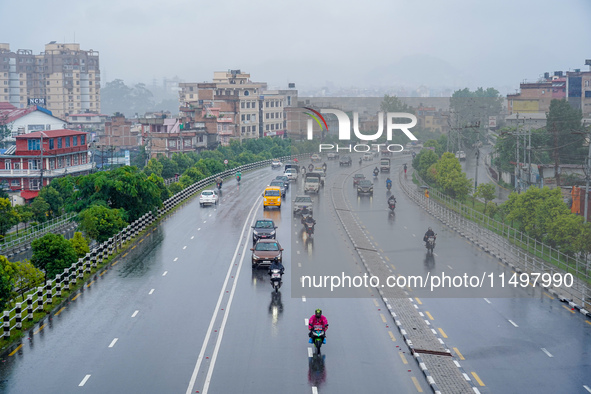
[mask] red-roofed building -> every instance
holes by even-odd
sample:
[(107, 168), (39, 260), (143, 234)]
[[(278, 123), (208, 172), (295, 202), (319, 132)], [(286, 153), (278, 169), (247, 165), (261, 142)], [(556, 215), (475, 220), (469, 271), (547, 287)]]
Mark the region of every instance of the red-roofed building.
[(16, 137), (16, 144), (0, 155), (0, 183), (9, 194), (20, 197), (17, 201), (29, 200), (35, 197), (42, 186), (49, 184), (52, 179), (69, 175), (82, 175), (87, 174), (93, 169), (93, 164), (90, 160), (88, 145), (88, 134), (84, 132), (61, 129), (34, 132)]
[(19, 109), (8, 103), (0, 103), (0, 126), (6, 125), (12, 133), (4, 140), (13, 143), (17, 135), (27, 134), (35, 131), (64, 129), (67, 122), (52, 115), (51, 111), (39, 106), (32, 106), (25, 108)]

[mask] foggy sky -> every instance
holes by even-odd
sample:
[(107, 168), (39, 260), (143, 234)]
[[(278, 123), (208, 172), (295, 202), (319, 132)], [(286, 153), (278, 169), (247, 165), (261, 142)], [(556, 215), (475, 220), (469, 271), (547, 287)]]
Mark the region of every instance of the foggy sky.
[(546, 71), (588, 69), (583, 60), (591, 58), (591, 4), (588, 0), (549, 1), (497, 0), (484, 2), (476, 0), (436, 0), (304, 1), (174, 0), (64, 0), (23, 2), (0, 0), (0, 42), (9, 43), (11, 50), (30, 49), (37, 55), (51, 41), (80, 43), (82, 49), (99, 51), (103, 84), (119, 77), (129, 84), (140, 82), (151, 84), (155, 78), (160, 85), (163, 78), (177, 76), (187, 82), (211, 81), (214, 71), (237, 69), (250, 73), (253, 81), (267, 81), (271, 87), (286, 87), (288, 82), (295, 82), (299, 89), (327, 86), (344, 87), (368, 87), (378, 85), (416, 87), (422, 84), (433, 87), (495, 87), (504, 94), (514, 92), (525, 78), (532, 83)]

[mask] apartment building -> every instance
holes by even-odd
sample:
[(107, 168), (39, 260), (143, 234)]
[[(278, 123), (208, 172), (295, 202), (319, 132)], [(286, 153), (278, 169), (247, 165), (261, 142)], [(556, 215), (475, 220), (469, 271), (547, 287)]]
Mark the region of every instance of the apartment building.
[(0, 101), (6, 101), (18, 108), (24, 108), (30, 105), (39, 105), (49, 110), (58, 118), (65, 119), (70, 114), (87, 112), (100, 113), (100, 81), (99, 52), (91, 50), (81, 50), (79, 43), (66, 43), (60, 44), (53, 41), (45, 45), (45, 51), (37, 55), (33, 54), (32, 50), (20, 49), (15, 52), (11, 51), (8, 43), (0, 43)]

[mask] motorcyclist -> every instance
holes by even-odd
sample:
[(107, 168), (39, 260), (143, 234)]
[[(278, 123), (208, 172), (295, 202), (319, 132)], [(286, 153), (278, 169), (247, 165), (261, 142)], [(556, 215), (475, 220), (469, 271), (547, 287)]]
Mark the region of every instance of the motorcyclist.
[(269, 267), (268, 271), (268, 275), (271, 275), (273, 270), (275, 269), (280, 270), (281, 275), (285, 274), (284, 273), (284, 267), (281, 262), (277, 260), (273, 260), (273, 261)]
[(325, 173), (327, 169), (327, 164), (325, 163), (323, 163), (322, 167), (324, 171)]
[(360, 158), (359, 160), (359, 164), (361, 167), (362, 163), (362, 158)]
[(241, 179), (241, 171), (237, 171), (236, 174), (236, 178), (239, 183)]
[(221, 177), (218, 176), (216, 179), (216, 182), (218, 189), (221, 189), (223, 181)]
[(429, 237), (433, 237), (436, 238), (435, 235), (435, 234), (431, 227), (430, 226), (424, 236), (423, 241), (426, 243)]
[(386, 185), (388, 190), (390, 190), (392, 186), (392, 182), (390, 178), (388, 177), (386, 181)]
[(322, 310), (320, 309), (316, 309), (315, 314), (310, 317), (308, 326), (309, 330), (309, 343), (312, 343), (312, 332), (314, 328), (315, 325), (319, 325), (322, 326), (324, 331), (325, 335), (323, 343), (326, 343), (326, 333), (328, 326), (328, 322), (325, 316), (322, 315)]
[(376, 166), (373, 171), (374, 176), (377, 176), (379, 174), (379, 170), (377, 166)]
[(405, 162), (403, 169), (404, 167), (404, 172), (406, 175), (407, 169), (407, 165)]
[(393, 203), (394, 204), (396, 204), (396, 197), (395, 199), (394, 195), (390, 195), (390, 197), (388, 199), (388, 203), (389, 205)]

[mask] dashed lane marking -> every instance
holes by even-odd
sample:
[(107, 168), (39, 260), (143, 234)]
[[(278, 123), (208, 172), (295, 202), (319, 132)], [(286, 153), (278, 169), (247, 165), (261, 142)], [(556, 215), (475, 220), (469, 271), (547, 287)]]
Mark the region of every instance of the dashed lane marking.
[(114, 338), (113, 340), (108, 347), (110, 348), (114, 347), (115, 344), (118, 340), (118, 338)]
[(54, 314), (54, 316), (58, 316), (64, 309), (65, 311), (65, 307), (62, 307), (59, 311)]
[(73, 296), (72, 301), (76, 300), (76, 298), (77, 298), (82, 294), (81, 293), (77, 294), (74, 298)]
[(17, 352), (23, 345), (24, 344), (20, 344), (16, 349), (9, 354), (9, 357), (12, 356), (17, 353)]
[(425, 313), (429, 318), (430, 320), (434, 320), (434, 319), (431, 314), (427, 311)]
[(513, 326), (518, 327), (520, 327), (518, 325), (511, 320), (508, 320)]
[(543, 292), (543, 295), (553, 300), (555, 298), (553, 297), (547, 293), (545, 292)]
[(131, 248), (132, 250), (136, 248), (137, 245), (135, 245)]
[(131, 317), (133, 318), (136, 317), (136, 316), (139, 312), (139, 310), (136, 310), (132, 315)]
[(183, 249), (184, 250), (188, 247), (186, 246), (184, 246)]
[(155, 290), (156, 289), (151, 289), (149, 293), (149, 295), (153, 294), (153, 293)]
[(165, 271), (162, 275), (162, 276), (166, 276), (168, 272), (169, 271)]
[(465, 360), (465, 358), (464, 357), (456, 347), (453, 348), (453, 349), (460, 359), (461, 360)]
[(192, 235), (190, 239), (194, 239), (194, 235), (193, 237)]
[(306, 348), (308, 349), (308, 357), (313, 357), (313, 352), (311, 347)]
[(306, 297), (304, 296), (302, 296), (302, 302), (306, 302)]
[(545, 348), (541, 348), (541, 349), (547, 356), (552, 358), (553, 356), (552, 354), (548, 352)]
[(415, 299), (419, 305), (422, 305), (422, 303), (418, 297), (415, 297)]
[(448, 338), (444, 331), (443, 332), (442, 328), (438, 328), (439, 331), (444, 338)]
[(412, 376), (414, 377), (411, 377), (412, 380), (418, 392), (423, 392), (422, 388), (421, 388), (419, 383), (416, 377)]
[(178, 259), (178, 257), (173, 260), (175, 263)]
[(480, 386), (485, 386), (485, 385), (479, 377), (475, 372), (471, 372), (471, 373), (476, 381), (477, 381)]
[(582, 386), (590, 393), (591, 393), (591, 388), (586, 385)]
[(573, 313), (575, 313), (571, 308), (567, 307), (564, 305), (561, 306), (570, 312)]
[(79, 387), (81, 387), (85, 385), (85, 384), (91, 376), (90, 374), (89, 374), (85, 376), (79, 385)]
[(402, 360), (403, 364), (408, 364), (408, 362), (405, 357), (403, 353), (401, 352), (399, 352), (399, 354)]
[(491, 304), (491, 301), (490, 301), (486, 298), (483, 299), (489, 304)]
[(396, 341), (396, 339), (393, 333), (391, 332), (393, 331), (388, 331), (389, 334), (392, 340), (392, 341)]
[(380, 314), (382, 320), (385, 324), (387, 322), (385, 316), (382, 314)]
[(380, 306), (379, 305), (376, 299), (373, 299), (373, 301), (376, 307)]

